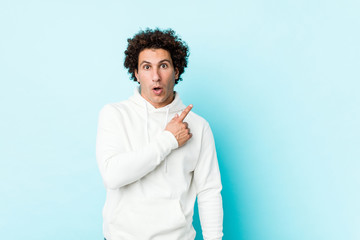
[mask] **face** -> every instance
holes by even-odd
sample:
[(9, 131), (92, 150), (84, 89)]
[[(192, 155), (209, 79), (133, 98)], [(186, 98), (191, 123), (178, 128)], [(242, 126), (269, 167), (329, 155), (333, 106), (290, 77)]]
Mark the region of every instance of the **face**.
[(140, 84), (141, 92), (141, 96), (149, 102), (156, 108), (164, 107), (173, 101), (174, 97), (174, 89), (175, 81), (179, 76), (178, 70), (174, 68), (170, 53), (166, 50), (162, 49), (145, 49), (140, 52), (138, 62), (138, 70), (135, 70), (135, 75), (137, 80)]

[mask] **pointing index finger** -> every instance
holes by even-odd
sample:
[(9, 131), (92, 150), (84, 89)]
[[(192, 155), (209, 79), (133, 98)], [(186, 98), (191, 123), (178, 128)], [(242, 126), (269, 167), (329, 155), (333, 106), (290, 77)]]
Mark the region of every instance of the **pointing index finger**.
[(190, 105), (189, 105), (185, 108), (181, 114), (178, 119), (180, 120), (178, 121), (183, 121), (188, 114), (191, 110), (193, 106), (191, 103)]

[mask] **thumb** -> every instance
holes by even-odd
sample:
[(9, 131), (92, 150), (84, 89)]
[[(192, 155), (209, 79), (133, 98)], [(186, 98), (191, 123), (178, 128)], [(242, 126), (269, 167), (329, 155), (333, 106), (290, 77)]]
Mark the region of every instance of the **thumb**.
[(174, 119), (176, 119), (180, 116), (176, 113), (173, 118)]

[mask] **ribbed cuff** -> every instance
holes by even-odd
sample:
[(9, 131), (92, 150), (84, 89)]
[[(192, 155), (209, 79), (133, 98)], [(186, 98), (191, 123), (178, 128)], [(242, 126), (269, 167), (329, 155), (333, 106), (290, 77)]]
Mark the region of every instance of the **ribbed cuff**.
[(166, 156), (173, 150), (177, 148), (178, 148), (178, 143), (174, 135), (170, 132), (166, 130), (162, 132), (158, 135), (157, 143), (158, 141), (159, 145), (159, 149), (160, 157), (157, 161), (157, 165), (158, 164), (165, 159)]
[(165, 130), (164, 133), (165, 135), (166, 133), (166, 135), (171, 147), (171, 150), (173, 150), (177, 148), (178, 148), (178, 142), (173, 134), (169, 131)]

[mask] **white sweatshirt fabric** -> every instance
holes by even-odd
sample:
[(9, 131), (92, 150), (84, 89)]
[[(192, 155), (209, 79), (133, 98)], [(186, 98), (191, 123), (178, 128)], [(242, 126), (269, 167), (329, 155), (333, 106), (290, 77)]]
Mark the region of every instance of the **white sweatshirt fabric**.
[(100, 111), (96, 147), (96, 157), (106, 190), (106, 201), (103, 210), (103, 232), (106, 240), (194, 240), (196, 233), (192, 225), (194, 204), (197, 196), (200, 220), (203, 236), (205, 240), (221, 240), (223, 235), (223, 213), (221, 192), (222, 186), (213, 136), (209, 125), (204, 119), (193, 112), (189, 113), (185, 119), (193, 136), (187, 143), (180, 148), (172, 133), (164, 130), (168, 122), (173, 118), (176, 113), (180, 114), (186, 107), (181, 101), (177, 92), (173, 102), (162, 108), (155, 108), (141, 96), (137, 86), (132, 97), (124, 101), (105, 105)]

